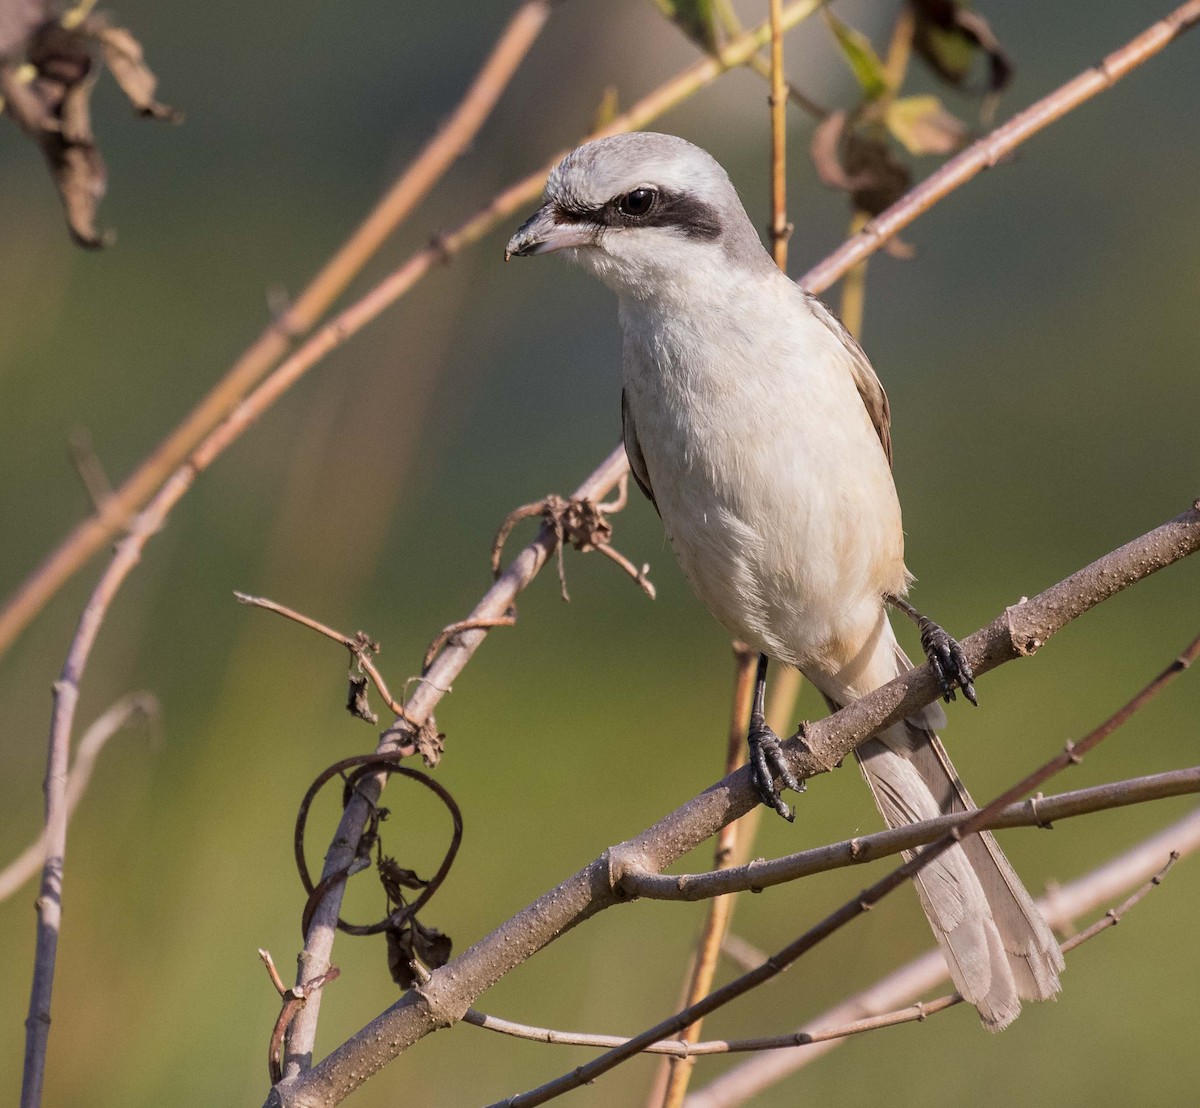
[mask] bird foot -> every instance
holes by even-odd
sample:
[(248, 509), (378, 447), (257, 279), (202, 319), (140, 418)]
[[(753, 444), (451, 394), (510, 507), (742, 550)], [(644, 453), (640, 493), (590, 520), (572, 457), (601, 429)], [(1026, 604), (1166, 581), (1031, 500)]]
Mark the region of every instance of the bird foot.
[(955, 687), (960, 688), (968, 701), (977, 706), (976, 694), (973, 684), (974, 675), (961, 645), (940, 626), (923, 616), (919, 623), (921, 643), (929, 664), (940, 685), (944, 700), (948, 703), (955, 699)]
[(748, 736), (749, 758), (754, 784), (762, 802), (790, 822), (794, 819), (794, 813), (781, 796), (781, 788), (774, 783), (777, 776), (784, 786), (799, 794), (805, 791), (805, 783), (797, 779), (784, 759), (779, 738), (765, 722), (752, 720)]

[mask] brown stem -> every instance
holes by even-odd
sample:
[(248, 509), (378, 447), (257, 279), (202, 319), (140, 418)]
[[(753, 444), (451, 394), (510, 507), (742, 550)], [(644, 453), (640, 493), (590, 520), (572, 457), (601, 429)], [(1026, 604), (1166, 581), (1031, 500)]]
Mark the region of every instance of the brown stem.
[(1085, 753), (1095, 748), (1180, 674), (1200, 652), (1200, 636), (1187, 650), (1116, 713), (1076, 743), (1068, 742), (1063, 753), (1055, 756), (923, 850), (855, 896), (768, 959), (766, 963), (721, 987), (690, 1007), (671, 1016), (601, 1056), (531, 1091), (510, 1098), (492, 1108), (533, 1108), (599, 1077), (639, 1052), (649, 1043), (669, 1035), (699, 1016), (712, 1012), (783, 972), (791, 964), (878, 903), (967, 836), (984, 828), (1002, 809), (1068, 766), (1077, 764)]
[[(1200, 808), (1087, 875), (1043, 897), (1037, 905), (1051, 927), (1061, 931), (1086, 912), (1114, 899), (1158, 872), (1170, 851), (1188, 854), (1200, 848)], [(936, 948), (806, 1023), (798, 1033), (817, 1032), (836, 1025), (895, 1009), (932, 989), (948, 978), (948, 969), (941, 953)], [(801, 1051), (780, 1052), (751, 1059), (731, 1069), (688, 1098), (686, 1108), (734, 1108), (839, 1046), (842, 1040), (830, 1040)]]
[[(630, 897), (688, 902), (745, 891), (756, 892), (828, 870), (869, 863), (934, 841), (972, 816), (974, 811), (949, 815), (800, 852), (768, 861), (756, 861), (744, 866), (683, 875), (644, 874), (630, 873), (623, 880), (623, 891)], [(1189, 767), (1045, 797), (1039, 796), (1010, 804), (988, 820), (987, 829), (1026, 827), (1048, 827), (1055, 821), (1115, 808), (1200, 792), (1200, 767)]]
[[(689, 980), (683, 994), (681, 1007), (689, 1007), (710, 991), (718, 962), (722, 940), (730, 924), (736, 899), (731, 896), (713, 898), (710, 903), (694, 956)], [(757, 653), (741, 643), (734, 643), (735, 677), (724, 771), (727, 777), (745, 763), (747, 752), (746, 741), (757, 666)], [(670, 1058), (661, 1073), (665, 1078), (665, 1087), (654, 1101), (662, 1103), (663, 1108), (678, 1108), (685, 1095), (693, 1068), (686, 1054), (681, 1058)], [(718, 833), (714, 850), (714, 869), (719, 870), (735, 864), (742, 820), (730, 822)], [(685, 1043), (699, 1042), (703, 1021), (697, 1021), (685, 1029), (678, 1039)]]
[[(335, 1104), (424, 1035), (461, 1017), (477, 996), (515, 967), (575, 925), (621, 900), (621, 879), (627, 871), (657, 872), (756, 804), (756, 796), (745, 767), (668, 815), (635, 839), (615, 847), (527, 907), (438, 971), (418, 992), (410, 992), (299, 1080), (284, 1083), (273, 1090), (267, 1104), (313, 1108)], [(1200, 549), (1200, 505), (1195, 507), (1005, 613), (961, 643), (977, 675), (1031, 652), (1073, 619), (1139, 579)], [(793, 768), (803, 777), (825, 771), (891, 720), (906, 717), (937, 698), (941, 690), (926, 666), (909, 672), (830, 717), (808, 726), (804, 746), (795, 740), (785, 745)], [(544, 561), (547, 550), (524, 551), (509, 572), (516, 573), (523, 557)], [(691, 1010), (682, 1027), (703, 1013)], [(437, 666), (456, 648), (439, 655)], [(508, 605), (509, 595), (495, 598)]]

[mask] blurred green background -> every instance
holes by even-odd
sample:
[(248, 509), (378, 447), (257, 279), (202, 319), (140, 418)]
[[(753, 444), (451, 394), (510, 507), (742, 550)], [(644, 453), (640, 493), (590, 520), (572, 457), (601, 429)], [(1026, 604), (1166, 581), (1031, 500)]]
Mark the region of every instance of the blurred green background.
[[(131, 732), (111, 744), (71, 830), (46, 1103), (51, 1105), (258, 1104), (266, 1091), (266, 1044), (279, 1005), (254, 952), (262, 945), (290, 975), (303, 900), (291, 865), (291, 822), (302, 790), (327, 762), (373, 747), (374, 732), (344, 714), (345, 657), (336, 646), (232, 600), (233, 588), (267, 595), (351, 632), (362, 626), (385, 644), (380, 664), (398, 688), (439, 626), (463, 616), (488, 584), (487, 544), (511, 506), (574, 486), (618, 439), (618, 334), (611, 295), (557, 261), (502, 266), (508, 224), (443, 269), (310, 374), (202, 478), (149, 548), (106, 622), (83, 690), (81, 725), (128, 689), (153, 689), (164, 705), (161, 743)], [(0, 585), (6, 595), (88, 509), (64, 442), (85, 426), (111, 475), (124, 476), (266, 323), (271, 290), (298, 291), (450, 110), (514, 5), (508, 0), (451, 7), (416, 3), (167, 5), (124, 0), (116, 14), (142, 38), (165, 100), (188, 113), (179, 129), (136, 121), (106, 79), (96, 93), (96, 124), (111, 173), (101, 220), (120, 234), (115, 248), (90, 256), (71, 246), (38, 153), (6, 122), (0, 131)], [(896, 464), (918, 604), (959, 634), (1186, 507), (1199, 492), (1200, 258), (1197, 33), (944, 202), (905, 233), (917, 258), (871, 262), (864, 342), (893, 400)], [(639, 499), (617, 521), (618, 548), (651, 565), (660, 598), (652, 605), (605, 560), (568, 553), (569, 606), (548, 573), (521, 600), (519, 626), (494, 633), (441, 707), (448, 752), (437, 774), (466, 812), (462, 858), (426, 917), (464, 947), (558, 880), (716, 779), (722, 757), (731, 667), (727, 642), (679, 577), (652, 509)], [(1195, 1103), (1200, 970), (1191, 936), (1200, 898), (1193, 860), (1119, 929), (1072, 956), (1060, 1001), (1031, 1009), (1002, 1037), (987, 1037), (969, 1010), (851, 1041), (757, 1104)], [(607, 84), (627, 106), (697, 54), (646, 0), (564, 2), (483, 134), (356, 286), (358, 290), (585, 131)], [(1180, 565), (1070, 626), (1040, 657), (983, 679), (980, 710), (952, 707), (947, 743), (977, 798), (985, 799), (1103, 717), (1180, 650), (1197, 630), (1200, 564)], [(480, 999), (480, 1008), (526, 1022), (613, 1033), (636, 1031), (671, 1010), (704, 907), (636, 904), (578, 928)], [(49, 691), (99, 561), (66, 588), (0, 664), (0, 859), (21, 850), (39, 828)], [(783, 978), (708, 1021), (706, 1036), (779, 1033), (925, 949), (930, 937), (907, 891), (842, 932)], [(349, 1102), (476, 1106), (534, 1085), (591, 1056), (458, 1028), (426, 1039)], [(1168, 0), (1057, 5), (988, 0), (979, 4), (1019, 65), (999, 118), (1030, 103), (1165, 13)], [(766, 86), (739, 70), (656, 124), (707, 146), (729, 167), (757, 224), (766, 223)], [(1181, 800), (1005, 835), (1005, 846), (1032, 889), (1072, 878), (1186, 811)], [(1192, 763), (1200, 684), (1186, 676), (1056, 789)], [(0, 1100), (16, 1100), (34, 932), (33, 884), (0, 907)], [(755, 852), (769, 856), (878, 827), (866, 790), (851, 769), (814, 783), (793, 826), (766, 819)], [(764, 950), (780, 947), (868, 879), (845, 871), (741, 901), (734, 929)], [(339, 939), (340, 981), (326, 994), (319, 1047), (323, 1053), (394, 1000), (381, 941)], [(846, 201), (817, 184), (806, 151), (812, 127), (797, 114), (791, 122), (792, 273), (801, 273), (843, 238)], [(789, 39), (789, 76), (820, 101), (849, 103), (852, 81), (816, 21)], [(388, 848), (425, 873), (442, 845), (420, 829), (434, 810), (397, 783)], [(639, 1059), (572, 1097), (581, 1104), (640, 1104), (656, 1063)], [(882, 45), (896, 5), (860, 0), (837, 9)], [(336, 816), (331, 795), (313, 824), (314, 863)], [(349, 899), (357, 919), (380, 914), (379, 894), (359, 888)], [(729, 1063), (700, 1061), (695, 1087)], [(972, 119), (976, 104), (948, 95), (949, 106)], [(746, 21), (764, 17), (765, 3), (742, 4)]]

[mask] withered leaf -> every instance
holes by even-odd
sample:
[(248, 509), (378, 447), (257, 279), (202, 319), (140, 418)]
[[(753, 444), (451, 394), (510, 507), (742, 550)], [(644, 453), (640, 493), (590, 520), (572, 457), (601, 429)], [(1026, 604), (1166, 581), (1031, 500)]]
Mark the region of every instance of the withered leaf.
[(432, 968), (437, 968), (449, 961), (453, 941), (446, 935), (435, 928), (428, 928), (411, 918), (398, 927), (387, 929), (386, 934), (388, 969), (392, 979), (403, 988), (411, 988), (417, 980), (412, 963), (417, 960)]
[(400, 908), (406, 903), (401, 889), (419, 890), (426, 887), (429, 883), (422, 879), (413, 871), (400, 866), (396, 859), (389, 857), (384, 857), (379, 860), (377, 866), (381, 881), (391, 904)]
[(988, 58), (989, 75), (985, 92), (994, 95), (1000, 93), (1011, 81), (1014, 71), (1014, 64), (984, 17), (956, 0), (909, 0), (917, 16), (914, 34), (914, 48), (922, 59), (944, 80), (957, 87), (964, 85), (977, 50), (983, 51)]
[(962, 121), (945, 109), (937, 97), (930, 95), (919, 95), (893, 100), (884, 111), (884, 123), (888, 130), (912, 155), (930, 154), (945, 155), (961, 149), (968, 137), (967, 127)]
[(815, 130), (811, 146), (811, 153), (819, 176), (827, 186), (849, 193), (855, 209), (873, 216), (882, 212), (907, 191), (910, 183), (910, 170), (897, 160), (883, 140), (860, 132), (849, 125), (846, 113), (840, 110), (830, 114)]
[(111, 25), (102, 14), (97, 13), (89, 17), (82, 26), (99, 44), (105, 61), (121, 89), (140, 114), (161, 120), (180, 122), (183, 115), (176, 110), (156, 101), (154, 97), (158, 81), (146, 64), (140, 43), (128, 30)]
[(352, 674), (348, 677), (348, 694), (346, 707), (350, 714), (373, 725), (378, 722), (378, 717), (371, 709), (368, 695), (369, 681), (365, 676)]
[[(97, 44), (127, 96), (143, 115), (176, 121), (180, 116), (153, 99), (155, 79), (145, 65), (139, 43), (128, 31), (112, 27), (105, 18), (93, 12), (77, 24), (43, 17), (52, 10), (49, 4), (17, 0), (0, 8), (0, 93), (3, 111), (38, 144), (55, 180), (73, 239), (89, 250), (110, 244), (114, 236), (96, 231), (96, 213), (107, 186), (106, 169), (93, 135), (90, 116), (90, 99), (96, 73), (92, 50)], [(27, 25), (34, 12), (40, 16), (35, 26)]]
[(413, 944), (415, 952), (422, 962), (431, 968), (437, 968), (449, 961), (452, 949), (452, 939), (447, 935), (434, 927), (426, 927), (414, 918), (411, 922), (413, 934)]

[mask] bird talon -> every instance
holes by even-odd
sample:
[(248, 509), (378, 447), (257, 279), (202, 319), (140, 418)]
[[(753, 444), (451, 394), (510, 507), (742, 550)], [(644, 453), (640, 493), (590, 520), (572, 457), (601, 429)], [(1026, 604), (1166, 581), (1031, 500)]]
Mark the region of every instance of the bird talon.
[(923, 619), (921, 627), (921, 642), (931, 668), (941, 687), (943, 699), (948, 703), (955, 699), (955, 687), (961, 689), (967, 700), (977, 706), (977, 700), (973, 682), (974, 675), (961, 645), (942, 628), (928, 619)]
[(777, 776), (782, 782), (783, 786), (797, 793), (805, 792), (805, 784), (797, 779), (784, 758), (778, 736), (766, 724), (753, 724), (748, 736), (749, 756), (754, 784), (762, 802), (791, 823), (794, 819), (794, 812), (781, 797), (781, 788), (774, 783)]

